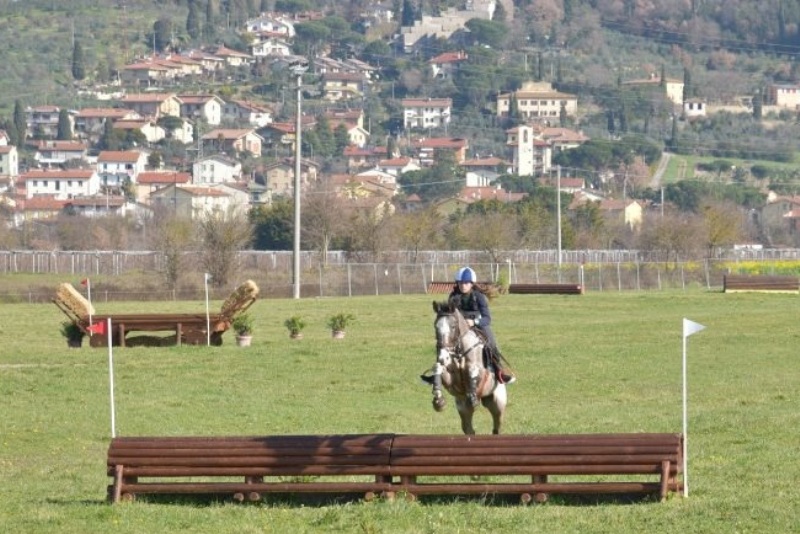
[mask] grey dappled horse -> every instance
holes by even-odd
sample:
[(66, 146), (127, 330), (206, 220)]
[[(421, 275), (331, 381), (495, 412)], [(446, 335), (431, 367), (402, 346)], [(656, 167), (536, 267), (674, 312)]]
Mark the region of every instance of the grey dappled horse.
[(484, 340), (476, 331), (469, 327), (465, 318), (454, 303), (433, 302), (433, 308), (436, 313), (434, 325), (436, 337), (437, 360), (434, 366), (433, 406), (436, 411), (443, 411), (446, 401), (442, 391), (442, 387), (454, 397), (461, 420), (462, 431), (469, 435), (475, 434), (472, 421), (475, 408), (481, 403), (492, 414), (493, 424), (492, 434), (499, 434), (507, 401), (506, 385), (498, 382), (494, 374), (485, 368), (483, 357)]

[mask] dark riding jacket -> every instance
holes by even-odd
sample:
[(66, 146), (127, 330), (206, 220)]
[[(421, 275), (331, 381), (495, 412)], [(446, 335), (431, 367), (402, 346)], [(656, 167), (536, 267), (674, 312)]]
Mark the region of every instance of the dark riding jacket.
[(488, 344), (493, 348), (497, 350), (497, 344), (491, 326), (491, 316), (488, 303), (488, 299), (486, 295), (475, 287), (468, 293), (461, 293), (456, 286), (449, 296), (450, 300), (455, 299), (459, 309), (465, 317), (474, 321), (476, 326), (486, 335)]

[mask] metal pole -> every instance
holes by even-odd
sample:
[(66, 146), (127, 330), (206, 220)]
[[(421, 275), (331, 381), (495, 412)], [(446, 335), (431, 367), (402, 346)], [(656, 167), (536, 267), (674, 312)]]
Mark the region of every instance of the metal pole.
[(301, 118), (302, 108), (302, 75), (307, 69), (307, 64), (297, 63), (291, 67), (293, 75), (295, 74), (297, 83), (296, 90), (296, 114), (295, 137), (294, 196), (294, 228), (293, 251), (293, 299), (300, 299), (300, 251), (301, 229), (301, 181), (300, 177), (301, 169), (301, 132), (302, 122)]
[(561, 217), (561, 192), (560, 188), (561, 184), (561, 168), (559, 164), (557, 167), (557, 252), (558, 256), (557, 260), (558, 278), (558, 282), (561, 283), (562, 249), (562, 240)]

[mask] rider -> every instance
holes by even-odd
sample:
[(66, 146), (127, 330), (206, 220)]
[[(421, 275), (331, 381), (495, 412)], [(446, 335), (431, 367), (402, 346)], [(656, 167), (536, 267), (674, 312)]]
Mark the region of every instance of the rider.
[[(485, 335), (487, 343), (489, 365), (493, 366), (497, 377), (500, 382), (509, 384), (517, 380), (514, 376), (503, 372), (501, 355), (491, 328), (491, 317), (487, 296), (476, 286), (477, 278), (475, 271), (469, 267), (461, 267), (455, 277), (455, 283), (448, 300), (455, 300), (459, 309), (467, 320), (469, 326), (474, 327)], [(433, 377), (423, 375), (422, 379), (426, 382), (433, 383)]]

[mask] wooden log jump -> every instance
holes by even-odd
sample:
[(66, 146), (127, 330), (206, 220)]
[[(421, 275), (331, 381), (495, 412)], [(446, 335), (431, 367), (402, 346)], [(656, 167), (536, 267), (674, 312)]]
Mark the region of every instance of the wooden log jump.
[(800, 277), (794, 276), (762, 275), (749, 275), (727, 274), (723, 278), (723, 289), (725, 293), (738, 292), (771, 292), (794, 293), (800, 293)]
[[(408, 495), (517, 494), (523, 502), (544, 501), (549, 494), (601, 494), (630, 493), (658, 495), (660, 499), (683, 488), (678, 476), (682, 471), (682, 435), (637, 433), (627, 434), (462, 436), (432, 435), (361, 435), (226, 437), (119, 437), (112, 440), (108, 450), (107, 473), (113, 480), (107, 491), (111, 503), (141, 494), (213, 494), (233, 496), (237, 500), (259, 501), (264, 493), (358, 493), (369, 499), (379, 495), (391, 498), (400, 491)], [(476, 481), (473, 477), (493, 477)]]
[(565, 284), (561, 283), (543, 284), (530, 284), (509, 284), (509, 294), (560, 294), (579, 295), (584, 293), (584, 289), (582, 285), (578, 284)]

